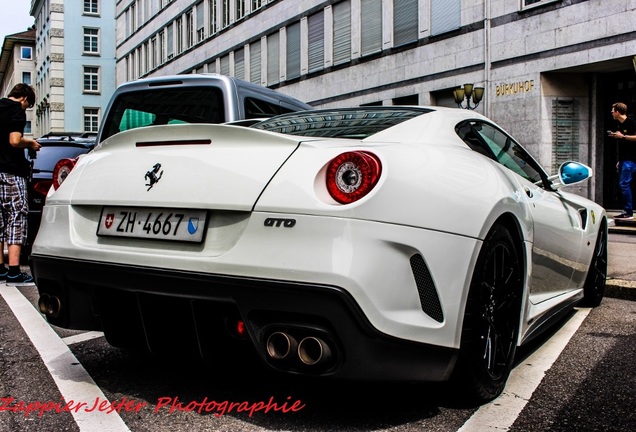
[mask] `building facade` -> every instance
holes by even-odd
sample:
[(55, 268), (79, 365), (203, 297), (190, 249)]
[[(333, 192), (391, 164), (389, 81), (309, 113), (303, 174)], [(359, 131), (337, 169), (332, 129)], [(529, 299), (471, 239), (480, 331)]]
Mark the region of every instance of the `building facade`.
[(115, 89), (115, 3), (111, 0), (94, 0), (74, 1), (54, 0), (31, 0), (30, 14), (35, 18), (35, 54), (36, 64), (34, 85), (37, 97), (34, 116), (37, 136), (52, 132), (97, 132), (102, 113)]
[[(7, 97), (12, 88), (19, 83), (25, 83), (33, 86), (33, 78), (35, 74), (35, 29), (29, 29), (25, 31), (6, 36), (3, 42), (2, 49), (0, 55), (0, 97)], [(27, 121), (23, 135), (29, 138), (34, 138), (33, 125), (34, 109), (26, 109)]]
[(541, 164), (554, 172), (562, 161), (573, 158), (594, 167), (594, 180), (572, 190), (611, 208), (618, 208), (620, 200), (615, 178), (616, 144), (604, 136), (611, 120), (610, 107), (614, 101), (626, 102), (632, 116), (636, 108), (636, 3), (632, 0), (403, 0), (118, 0), (116, 4), (117, 30), (116, 34), (117, 84), (142, 77), (215, 71), (271, 87), (319, 107), (407, 104), (456, 106), (452, 92), (467, 82), (484, 88), (484, 98), (475, 110), (491, 117), (527, 146)]

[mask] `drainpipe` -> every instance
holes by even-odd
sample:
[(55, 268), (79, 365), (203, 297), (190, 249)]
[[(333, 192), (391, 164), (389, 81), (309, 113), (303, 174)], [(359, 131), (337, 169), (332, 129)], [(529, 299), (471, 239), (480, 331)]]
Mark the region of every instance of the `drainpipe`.
[(484, 73), (484, 87), (486, 96), (483, 101), (484, 105), (484, 114), (488, 117), (490, 117), (490, 99), (493, 94), (490, 87), (491, 78), (490, 75), (490, 65), (491, 61), (490, 57), (491, 23), (491, 0), (484, 0)]

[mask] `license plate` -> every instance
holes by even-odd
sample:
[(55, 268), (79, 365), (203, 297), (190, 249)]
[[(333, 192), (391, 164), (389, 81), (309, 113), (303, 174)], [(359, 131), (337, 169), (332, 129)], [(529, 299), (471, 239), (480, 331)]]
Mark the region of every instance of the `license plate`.
[(103, 207), (97, 232), (97, 236), (107, 236), (194, 242), (202, 242), (207, 220), (207, 211), (203, 210), (159, 208)]

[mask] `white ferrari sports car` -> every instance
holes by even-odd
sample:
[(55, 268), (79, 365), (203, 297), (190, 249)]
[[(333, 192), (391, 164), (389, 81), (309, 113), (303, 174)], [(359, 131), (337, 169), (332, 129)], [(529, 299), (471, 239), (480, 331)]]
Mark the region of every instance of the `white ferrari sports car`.
[(191, 353), (208, 360), (233, 354), (252, 355), (273, 369), (287, 373), (348, 379), (406, 381), (447, 381), (479, 404), (501, 394), (512, 367), (516, 350), (577, 305), (597, 306), (604, 296), (607, 261), (607, 216), (602, 206), (562, 188), (591, 178), (591, 168), (576, 162), (565, 162), (556, 174), (550, 176), (520, 144), (494, 122), (472, 111), (446, 108), (389, 106), (304, 111), (276, 116), (251, 124), (173, 124), (143, 127), (114, 134), (64, 169), (68, 177), (49, 191), (30, 261), (40, 295), (39, 306), (51, 324), (71, 329), (102, 330), (111, 346), (148, 350), (153, 354)]

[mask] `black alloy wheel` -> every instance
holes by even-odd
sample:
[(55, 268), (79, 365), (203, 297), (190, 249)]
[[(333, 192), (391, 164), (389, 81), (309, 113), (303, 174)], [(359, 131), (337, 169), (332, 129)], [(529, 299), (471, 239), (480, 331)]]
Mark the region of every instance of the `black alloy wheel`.
[(522, 284), (522, 264), (519, 258), (519, 253), (507, 228), (497, 224), (486, 237), (479, 255), (471, 283), (462, 329), (460, 356), (453, 380), (469, 403), (485, 403), (499, 396), (503, 390), (513, 365), (519, 331), (519, 323), (521, 314)]
[(581, 302), (581, 306), (594, 307), (599, 306), (604, 296), (606, 284), (608, 255), (607, 246), (607, 239), (608, 241), (606, 222), (603, 220), (599, 229), (591, 263), (589, 267), (588, 272), (584, 286), (584, 296)]

